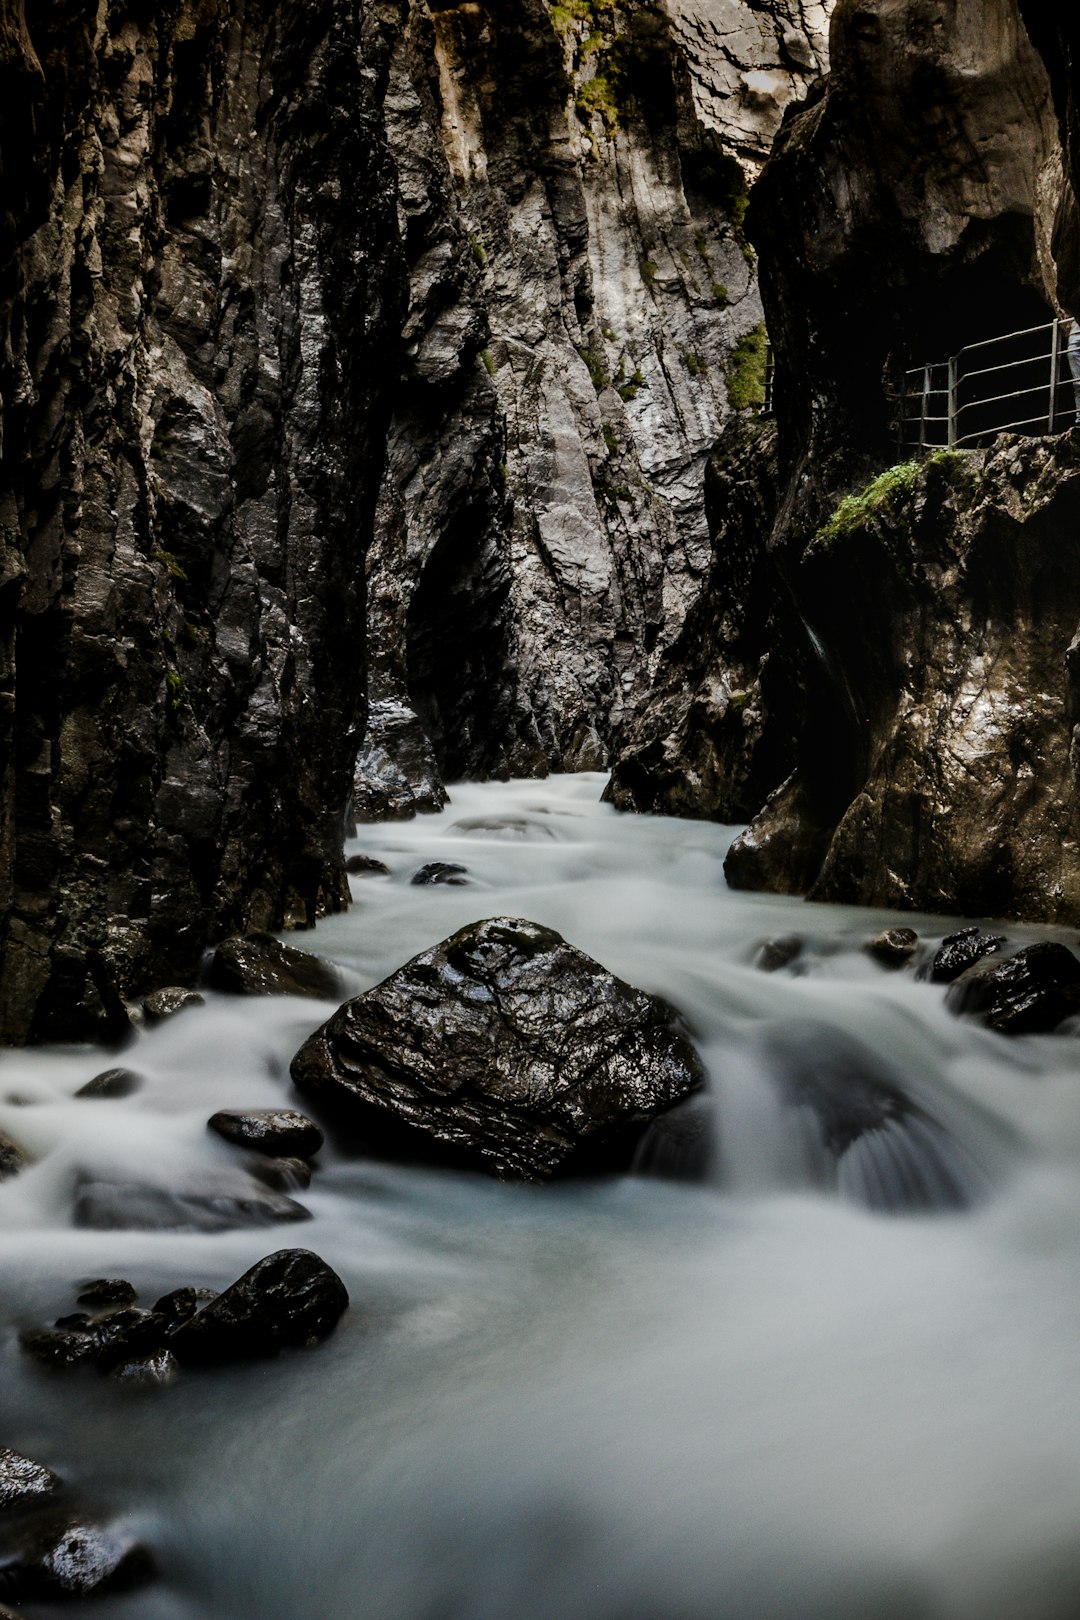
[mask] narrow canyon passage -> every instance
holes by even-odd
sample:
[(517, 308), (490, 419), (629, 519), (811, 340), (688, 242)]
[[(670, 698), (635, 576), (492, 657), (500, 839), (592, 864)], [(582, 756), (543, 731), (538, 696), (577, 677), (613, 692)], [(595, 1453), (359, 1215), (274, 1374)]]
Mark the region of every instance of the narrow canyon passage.
[[(1074, 1033), (1005, 1039), (949, 1014), (942, 987), (879, 967), (862, 946), (889, 922), (915, 926), (926, 957), (956, 922), (730, 892), (721, 869), (734, 828), (616, 812), (598, 801), (605, 777), (595, 774), (457, 787), (440, 815), (365, 827), (347, 850), (382, 860), (390, 874), (353, 877), (354, 907), (300, 940), (341, 966), (351, 994), (470, 920), (508, 914), (547, 924), (631, 982), (668, 998), (684, 1018), (707, 1065), (709, 1088), (688, 1141), (645, 1139), (640, 1160), (697, 1177), (683, 1182), (647, 1174), (537, 1188), (376, 1161), (334, 1141), (321, 1152), (303, 1224), (210, 1234), (79, 1230), (71, 1222), (78, 1178), (202, 1186), (231, 1173), (232, 1150), (205, 1129), (214, 1109), (295, 1106), (288, 1061), (333, 1004), (217, 995), (140, 1036), (119, 1058), (145, 1081), (123, 1101), (73, 1096), (105, 1063), (91, 1046), (6, 1052), (0, 1063), (0, 1123), (37, 1161), (0, 1188), (3, 1436), (125, 1512), (161, 1566), (157, 1586), (95, 1604), (100, 1620), (509, 1620), (820, 1620), (1060, 1620), (1080, 1602), (1077, 1382), (1080, 1378), (1080, 1143)], [(353, 1305), (325, 1346), (259, 1365), (189, 1374), (165, 1391), (135, 1392), (86, 1372), (51, 1374), (21, 1354), (18, 1329), (60, 1315), (80, 1278), (122, 1274), (148, 1298), (189, 1281), (220, 1287), (275, 1247), (311, 1247), (345, 1278)], [(820, 1150), (819, 1108), (797, 1084), (808, 1052), (821, 1073), (857, 1062), (920, 1109), (920, 1131), (894, 1125), (862, 1135), (834, 1162)], [(763, 941), (798, 935), (802, 949), (776, 972), (753, 965)], [(462, 886), (411, 884), (416, 871), (435, 860), (466, 869)], [(1042, 932), (1006, 925), (1012, 943)]]

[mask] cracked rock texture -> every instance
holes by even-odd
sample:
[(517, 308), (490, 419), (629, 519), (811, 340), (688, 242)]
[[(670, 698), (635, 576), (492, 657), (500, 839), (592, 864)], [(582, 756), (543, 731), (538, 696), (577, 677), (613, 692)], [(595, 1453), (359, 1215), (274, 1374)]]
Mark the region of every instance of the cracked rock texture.
[(746, 174), (762, 160), (784, 104), (818, 74), (824, 48), (822, 8), (782, 1), (750, 7), (506, 0), (500, 6), (427, 0), (163, 0), (56, 0), (48, 6), (0, 0), (0, 278), (0, 542), (0, 878), (4, 919), (0, 1038), (118, 1036), (127, 1026), (126, 997), (194, 979), (204, 945), (227, 934), (305, 924), (348, 900), (339, 856), (365, 720), (365, 661), (371, 700), (355, 813), (407, 813), (442, 802), (442, 778), (601, 764), (709, 562), (700, 496), (705, 459), (729, 415), (733, 356), (762, 313), (742, 223)]
[(292, 1063), (292, 1077), (301, 1091), (363, 1132), (365, 1143), (385, 1151), (488, 1171), (503, 1179), (541, 1181), (570, 1173), (624, 1168), (648, 1122), (703, 1085), (703, 1071), (692, 1045), (674, 1026), (672, 1009), (658, 998), (633, 988), (549, 929), (522, 919), (500, 917), (473, 924), (415, 958), (375, 988), (347, 1003), (305, 1043)]

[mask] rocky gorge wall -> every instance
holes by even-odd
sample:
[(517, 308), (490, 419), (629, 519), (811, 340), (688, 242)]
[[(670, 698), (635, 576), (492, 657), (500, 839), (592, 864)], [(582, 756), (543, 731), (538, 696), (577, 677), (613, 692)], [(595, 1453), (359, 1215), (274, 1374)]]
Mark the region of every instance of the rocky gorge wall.
[(207, 941), (237, 929), (304, 925), (348, 900), (339, 851), (354, 789), (360, 815), (439, 802), (442, 777), (601, 764), (699, 585), (709, 558), (700, 491), (707, 455), (733, 405), (758, 388), (761, 306), (743, 225), (747, 173), (762, 160), (783, 107), (823, 66), (826, 7), (785, 0), (753, 8), (707, 0), (640, 6), (609, 0), (448, 5), (426, 0), (60, 2), (47, 8), (0, 0), (2, 525), (0, 588), (0, 881), (4, 885), (0, 1033), (6, 1040), (118, 1034), (127, 1024), (125, 998), (164, 981), (191, 982)]
[[(744, 522), (729, 496), (699, 614), (714, 628), (704, 665), (669, 664), (657, 693), (634, 720), (613, 774), (612, 798), (627, 808), (674, 809), (734, 820), (752, 803), (750, 826), (729, 854), (728, 880), (739, 886), (808, 893), (818, 898), (1075, 922), (1080, 913), (1074, 640), (1078, 625), (1075, 433), (1043, 441), (1006, 436), (995, 446), (918, 461), (897, 446), (895, 380), (898, 370), (1077, 308), (1069, 140), (1074, 111), (1075, 26), (1049, 7), (1031, 37), (1013, 0), (958, 6), (915, 0), (842, 0), (832, 18), (830, 78), (787, 116), (751, 203), (747, 228), (761, 255), (761, 286), (777, 367), (778, 452), (766, 444), (755, 461), (720, 449), (713, 482), (752, 494), (777, 452), (780, 478), (771, 502), (754, 496)], [(728, 557), (738, 554), (755, 593), (732, 587)]]

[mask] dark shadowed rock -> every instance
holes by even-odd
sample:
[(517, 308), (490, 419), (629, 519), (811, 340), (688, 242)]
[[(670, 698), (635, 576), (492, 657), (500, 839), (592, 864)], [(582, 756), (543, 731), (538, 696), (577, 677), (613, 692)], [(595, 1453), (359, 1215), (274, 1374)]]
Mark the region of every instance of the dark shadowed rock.
[(183, 987), (163, 987), (152, 992), (143, 999), (143, 1010), (148, 1023), (154, 1024), (159, 1023), (191, 1007), (205, 1005), (205, 998), (196, 991)]
[(91, 1079), (76, 1091), (75, 1096), (94, 1098), (122, 1098), (133, 1094), (141, 1088), (144, 1082), (142, 1076), (135, 1071), (122, 1067), (115, 1067), (104, 1071)]
[(486, 1170), (506, 1179), (545, 1180), (558, 1174), (624, 1168), (647, 1122), (704, 1084), (701, 1064), (666, 1003), (623, 982), (551, 930), (521, 919), (495, 918), (471, 925), (409, 963), (367, 993), (345, 1004), (302, 1048), (292, 1064), (293, 1079), (301, 1090), (360, 1126), (371, 1144), (382, 1149)]
[(357, 853), (348, 857), (345, 864), (347, 874), (355, 876), (376, 876), (389, 875), (389, 867), (381, 861), (373, 857)]
[(0, 1451), (0, 1509), (35, 1506), (61, 1489), (62, 1481), (51, 1469), (10, 1448), (2, 1447)]
[(171, 1334), (169, 1345), (181, 1362), (212, 1363), (272, 1356), (282, 1349), (310, 1345), (328, 1336), (349, 1304), (346, 1288), (332, 1268), (311, 1251), (297, 1249), (279, 1251), (261, 1260), (222, 1294)]
[(266, 1157), (256, 1152), (247, 1161), (247, 1168), (253, 1177), (276, 1191), (288, 1193), (309, 1188), (312, 1178), (312, 1168), (306, 1160), (295, 1157)]
[(257, 933), (243, 937), (234, 937), (223, 942), (214, 953), (207, 976), (208, 983), (214, 988), (229, 993), (243, 995), (298, 995), (316, 999), (337, 1000), (341, 991), (340, 975), (332, 965), (313, 955), (285, 944), (269, 933)]
[(154, 1312), (166, 1323), (166, 1331), (170, 1332), (188, 1320), (207, 1304), (218, 1297), (217, 1291), (202, 1287), (183, 1286), (160, 1297), (154, 1304)]
[(884, 966), (891, 968), (899, 967), (910, 961), (918, 949), (918, 934), (908, 927), (897, 927), (887, 929), (864, 945), (865, 951)]
[(697, 1094), (654, 1119), (644, 1134), (633, 1161), (634, 1173), (663, 1179), (696, 1182), (704, 1181), (715, 1164), (718, 1146), (715, 1111), (706, 1096)]
[(984, 957), (998, 952), (1005, 941), (1004, 936), (992, 936), (981, 933), (977, 926), (971, 926), (946, 937), (931, 964), (929, 975), (932, 982), (945, 983), (954, 980)]
[(306, 1116), (294, 1110), (220, 1110), (208, 1120), (208, 1128), (235, 1145), (273, 1157), (311, 1158), (324, 1143), (323, 1130)]
[(137, 1291), (131, 1283), (123, 1279), (111, 1278), (100, 1278), (82, 1284), (77, 1295), (77, 1299), (79, 1303), (97, 1306), (133, 1304), (137, 1297)]
[(4, 1132), (0, 1131), (0, 1180), (5, 1180), (17, 1174), (29, 1164), (30, 1160), (24, 1149)]
[(762, 971), (771, 973), (781, 970), (797, 958), (802, 952), (804, 942), (799, 936), (785, 936), (780, 938), (764, 941), (755, 954), (753, 965)]
[(108, 1371), (117, 1366), (152, 1355), (160, 1348), (168, 1330), (167, 1320), (156, 1312), (134, 1307), (128, 1307), (99, 1318), (91, 1325), (97, 1348), (95, 1359), (100, 1370)]
[(454, 863), (433, 862), (427, 864), (417, 871), (410, 881), (412, 886), (468, 886), (467, 868)]
[(1012, 1034), (1053, 1031), (1065, 1019), (1080, 1011), (1080, 959), (1059, 942), (1043, 942), (1028, 947), (1001, 962), (981, 962), (967, 969), (949, 988), (945, 1003), (953, 1013), (974, 1016), (1001, 1033)]
[(96, 1229), (215, 1231), (307, 1219), (311, 1213), (290, 1198), (253, 1183), (174, 1190), (138, 1183), (122, 1183), (85, 1179), (77, 1185), (74, 1213), (74, 1225)]
[(54, 1516), (15, 1525), (0, 1538), (0, 1592), (18, 1602), (87, 1597), (133, 1588), (151, 1577), (154, 1572), (151, 1556), (129, 1532), (115, 1526), (98, 1525), (74, 1516)]
[(96, 1356), (96, 1342), (91, 1332), (75, 1329), (41, 1329), (24, 1331), (20, 1336), (20, 1343), (23, 1350), (35, 1360), (46, 1366), (57, 1368), (68, 1368), (91, 1363)]

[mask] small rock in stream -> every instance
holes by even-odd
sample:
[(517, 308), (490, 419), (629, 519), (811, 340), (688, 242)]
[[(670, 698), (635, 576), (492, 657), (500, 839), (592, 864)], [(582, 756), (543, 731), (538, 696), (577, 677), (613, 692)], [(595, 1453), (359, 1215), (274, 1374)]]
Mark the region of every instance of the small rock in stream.
[(0, 1592), (20, 1603), (92, 1596), (131, 1589), (153, 1576), (155, 1570), (149, 1553), (131, 1534), (115, 1526), (96, 1524), (79, 1516), (61, 1515), (20, 1523), (0, 1535)]
[(54, 1495), (63, 1486), (59, 1476), (44, 1465), (10, 1448), (0, 1446), (0, 1510), (36, 1505)]
[(367, 1142), (386, 1151), (479, 1169), (506, 1179), (546, 1180), (554, 1176), (626, 1169), (648, 1122), (705, 1083), (701, 1063), (668, 1004), (623, 982), (551, 930), (525, 919), (501, 917), (475, 923), (417, 957), (368, 992), (348, 1002), (303, 1045), (291, 1068), (298, 1088), (362, 1128)]
[(919, 939), (915, 931), (907, 927), (888, 928), (865, 944), (864, 950), (882, 965), (889, 968), (899, 968), (910, 961), (918, 949)]
[(170, 1350), (162, 1348), (149, 1353), (137, 1359), (123, 1362), (113, 1367), (111, 1373), (112, 1379), (128, 1388), (158, 1389), (168, 1387), (176, 1381), (180, 1371), (180, 1364)]
[(273, 1356), (283, 1349), (317, 1343), (331, 1333), (350, 1301), (342, 1280), (322, 1258), (307, 1250), (282, 1250), (263, 1259), (170, 1336), (169, 1345), (181, 1362), (214, 1363)]
[(762, 942), (755, 955), (753, 965), (761, 971), (770, 973), (778, 971), (787, 966), (801, 954), (805, 942), (798, 936), (785, 936)]
[(74, 1093), (76, 1097), (113, 1099), (126, 1097), (140, 1090), (144, 1082), (142, 1076), (132, 1070), (122, 1067), (116, 1067), (104, 1071), (87, 1082)]
[(100, 1278), (81, 1284), (77, 1297), (78, 1303), (96, 1306), (133, 1304), (137, 1297), (137, 1291), (128, 1280), (114, 1278)]
[(74, 1225), (95, 1230), (158, 1230), (212, 1232), (310, 1219), (310, 1211), (294, 1200), (249, 1180), (238, 1186), (191, 1188), (175, 1191), (147, 1184), (109, 1182), (84, 1178), (77, 1185), (74, 1212)]
[(39, 1329), (25, 1331), (19, 1335), (23, 1351), (45, 1366), (56, 1368), (69, 1368), (92, 1363), (96, 1355), (96, 1343), (92, 1334), (82, 1330)]
[(299, 1111), (282, 1109), (259, 1110), (220, 1110), (209, 1119), (208, 1128), (233, 1144), (272, 1157), (311, 1159), (324, 1143), (324, 1134), (318, 1125)]
[(1064, 945), (1056, 942), (1043, 942), (1024, 948), (1011, 957), (994, 963), (980, 962), (963, 973), (951, 985), (946, 995), (946, 1006), (955, 1014), (972, 1016), (1002, 1034), (1048, 1033), (1080, 1010), (1080, 959)]
[(260, 1154), (252, 1154), (246, 1163), (251, 1175), (276, 1191), (286, 1193), (305, 1190), (310, 1186), (312, 1178), (312, 1167), (306, 1160), (296, 1157), (265, 1157)]
[(17, 1174), (29, 1164), (30, 1160), (28, 1155), (20, 1145), (4, 1132), (0, 1131), (0, 1180), (6, 1180)]
[(172, 986), (159, 988), (144, 997), (142, 1007), (148, 1023), (157, 1024), (191, 1007), (205, 1005), (205, 998), (198, 992), (189, 988)]
[(385, 863), (371, 856), (360, 854), (353, 854), (347, 858), (345, 865), (347, 873), (354, 876), (381, 876), (390, 874), (390, 869)]
[(438, 862), (431, 862), (419, 869), (410, 880), (411, 886), (469, 886), (469, 879), (466, 867), (454, 863)]
[(229, 938), (216, 948), (207, 973), (207, 984), (219, 991), (242, 996), (293, 995), (316, 999), (337, 1001), (341, 993), (341, 976), (335, 967), (315, 955), (284, 944), (271, 934), (259, 931), (250, 935)]
[(206, 1305), (218, 1297), (217, 1291), (202, 1287), (182, 1286), (160, 1297), (153, 1306), (154, 1313), (163, 1320), (169, 1333), (188, 1320)]
[(929, 977), (933, 983), (949, 983), (983, 958), (998, 952), (1005, 941), (1004, 936), (993, 936), (981, 933), (977, 926), (972, 926), (945, 937), (930, 966)]

